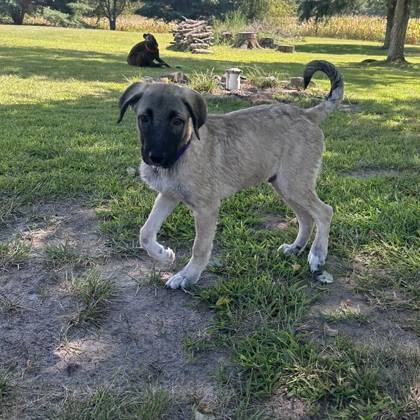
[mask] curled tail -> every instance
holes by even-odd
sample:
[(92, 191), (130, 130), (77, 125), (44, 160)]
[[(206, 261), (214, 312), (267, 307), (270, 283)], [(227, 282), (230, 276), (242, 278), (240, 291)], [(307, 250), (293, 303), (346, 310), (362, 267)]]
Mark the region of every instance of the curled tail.
[(330, 113), (336, 109), (343, 99), (344, 93), (344, 86), (343, 77), (333, 64), (323, 60), (315, 60), (308, 63), (304, 71), (304, 87), (307, 87), (314, 73), (318, 71), (321, 71), (327, 75), (331, 82), (331, 89), (325, 101), (318, 105), (306, 111), (309, 118), (315, 122), (318, 123), (322, 122), (328, 115)]

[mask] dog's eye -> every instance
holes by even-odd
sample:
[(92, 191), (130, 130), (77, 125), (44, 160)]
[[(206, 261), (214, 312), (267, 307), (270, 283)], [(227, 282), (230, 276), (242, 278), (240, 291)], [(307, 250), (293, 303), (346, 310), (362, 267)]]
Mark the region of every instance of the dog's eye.
[(150, 121), (150, 117), (148, 115), (144, 114), (141, 114), (139, 118), (142, 123), (148, 123)]
[(172, 122), (174, 124), (172, 125), (179, 126), (180, 126), (184, 124), (184, 121), (180, 118), (174, 118)]

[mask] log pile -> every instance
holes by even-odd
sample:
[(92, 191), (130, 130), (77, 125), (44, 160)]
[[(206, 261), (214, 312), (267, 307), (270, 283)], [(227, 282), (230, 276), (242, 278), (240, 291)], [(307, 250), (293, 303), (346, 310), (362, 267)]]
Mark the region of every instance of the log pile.
[(214, 34), (211, 26), (209, 26), (205, 20), (194, 20), (185, 18), (185, 20), (178, 25), (176, 29), (172, 30), (174, 41), (171, 43), (175, 49), (184, 51), (189, 50), (195, 53), (210, 53), (209, 47), (213, 45), (214, 41)]

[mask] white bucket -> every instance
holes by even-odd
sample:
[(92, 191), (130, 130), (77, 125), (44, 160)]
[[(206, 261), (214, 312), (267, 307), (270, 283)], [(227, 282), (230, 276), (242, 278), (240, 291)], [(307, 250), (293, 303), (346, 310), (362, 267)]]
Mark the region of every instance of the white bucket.
[(226, 70), (226, 89), (229, 90), (239, 90), (240, 88), (240, 75), (242, 71), (238, 68), (231, 68)]

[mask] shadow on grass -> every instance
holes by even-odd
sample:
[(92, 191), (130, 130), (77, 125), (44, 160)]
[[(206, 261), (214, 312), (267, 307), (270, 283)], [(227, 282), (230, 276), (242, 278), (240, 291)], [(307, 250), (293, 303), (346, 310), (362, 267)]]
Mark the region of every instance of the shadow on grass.
[[(358, 45), (353, 43), (346, 44), (341, 42), (336, 44), (312, 43), (300, 44), (296, 46), (296, 51), (299, 52), (322, 54), (331, 54), (344, 55), (355, 54), (353, 55), (381, 56), (386, 57), (386, 51), (379, 45), (367, 45), (363, 43)], [(405, 51), (406, 55), (420, 56), (420, 48), (413, 46), (406, 46)]]

